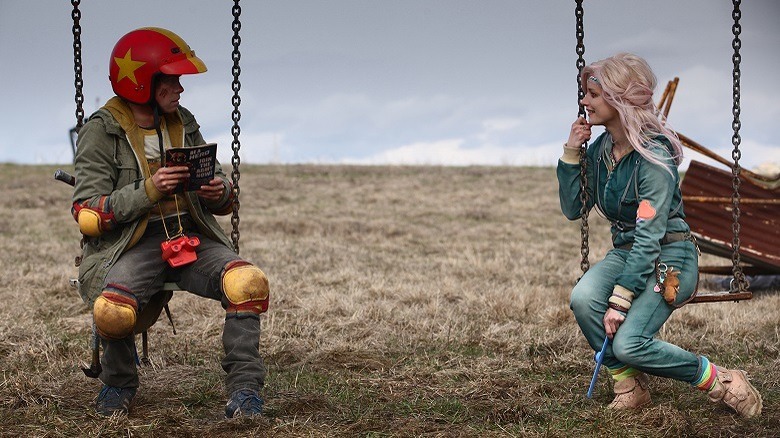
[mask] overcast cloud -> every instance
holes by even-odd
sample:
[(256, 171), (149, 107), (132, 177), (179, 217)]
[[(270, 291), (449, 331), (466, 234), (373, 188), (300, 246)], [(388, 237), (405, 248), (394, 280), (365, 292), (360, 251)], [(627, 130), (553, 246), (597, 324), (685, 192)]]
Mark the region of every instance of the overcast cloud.
[[(470, 0), (282, 0), (242, 2), (241, 142), (242, 163), (310, 163), (554, 165), (577, 111), (573, 1)], [(659, 96), (668, 80), (679, 75), (681, 83), (670, 114), (670, 123), (681, 132), (730, 158), (731, 147), (731, 1), (717, 0), (593, 1), (585, 1), (586, 60), (590, 62), (626, 50), (647, 58), (659, 78)], [(22, 163), (67, 163), (72, 159), (66, 131), (75, 123), (70, 2), (59, 0), (20, 1), (0, 0), (0, 82), (3, 86), (0, 114), (0, 161)], [(231, 1), (135, 1), (83, 0), (81, 7), (86, 112), (91, 113), (112, 95), (107, 76), (109, 55), (116, 40), (128, 31), (143, 26), (163, 26), (181, 35), (207, 64), (208, 73), (183, 78), (185, 93), (181, 102), (196, 114), (206, 139), (220, 143), (220, 160), (229, 162), (231, 135)], [(780, 62), (780, 1), (753, 0), (742, 3), (742, 163), (748, 168), (767, 161), (780, 162), (777, 122), (780, 118), (780, 87), (776, 86)]]

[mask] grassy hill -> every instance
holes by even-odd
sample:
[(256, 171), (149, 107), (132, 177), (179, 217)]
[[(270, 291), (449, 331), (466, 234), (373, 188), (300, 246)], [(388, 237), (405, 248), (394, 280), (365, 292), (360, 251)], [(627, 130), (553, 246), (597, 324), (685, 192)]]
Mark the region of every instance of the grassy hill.
[[(243, 166), (241, 173), (240, 254), (263, 268), (272, 283), (271, 309), (264, 317), (260, 345), (269, 371), (264, 391), (266, 414), (256, 421), (224, 421), (220, 339), (224, 313), (219, 304), (178, 292), (170, 303), (178, 335), (163, 318), (150, 331), (151, 366), (141, 368), (141, 385), (129, 417), (106, 419), (95, 415), (92, 404), (101, 384), (84, 376), (78, 367), (89, 361), (90, 312), (67, 282), (78, 273), (72, 262), (79, 250), (77, 227), (69, 213), (71, 188), (52, 179), (53, 167), (0, 165), (5, 202), (0, 212), (0, 243), (3, 267), (0, 285), (0, 436), (135, 436), (228, 437), (258, 435), (298, 436), (780, 436), (779, 345), (780, 297), (775, 293), (760, 294), (752, 302), (692, 305), (675, 312), (659, 336), (725, 365), (747, 370), (765, 399), (764, 414), (756, 420), (741, 420), (683, 383), (652, 378), (653, 406), (639, 413), (616, 413), (604, 409), (612, 398), (610, 378), (602, 371), (593, 401), (584, 398), (592, 371), (592, 356), (568, 308), (568, 294), (579, 273), (579, 222), (567, 222), (559, 212), (554, 168), (290, 166)], [(594, 216), (591, 221), (591, 262), (599, 260), (609, 247), (608, 224)]]

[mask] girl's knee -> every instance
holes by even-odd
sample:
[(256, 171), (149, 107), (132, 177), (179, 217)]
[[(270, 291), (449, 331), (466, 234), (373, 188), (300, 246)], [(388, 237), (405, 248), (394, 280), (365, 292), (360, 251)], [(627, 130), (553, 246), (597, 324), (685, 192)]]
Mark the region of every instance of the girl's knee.
[(640, 339), (632, 336), (620, 336), (620, 331), (618, 330), (612, 341), (612, 350), (614, 357), (622, 363), (629, 365), (640, 365), (643, 348), (642, 343)]
[(581, 281), (573, 288), (570, 298), (570, 309), (576, 314), (580, 314), (593, 310), (597, 301), (596, 297), (593, 293), (593, 288), (585, 286)]
[(576, 287), (572, 291), (570, 297), (570, 308), (576, 315), (582, 307), (583, 303), (583, 293), (578, 293), (578, 289)]

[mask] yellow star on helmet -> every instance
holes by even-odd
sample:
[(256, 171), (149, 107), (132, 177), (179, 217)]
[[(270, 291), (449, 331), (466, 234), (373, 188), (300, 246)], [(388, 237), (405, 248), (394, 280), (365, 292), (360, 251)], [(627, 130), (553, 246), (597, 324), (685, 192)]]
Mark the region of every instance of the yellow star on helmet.
[(145, 64), (145, 62), (132, 60), (131, 53), (131, 47), (127, 52), (123, 58), (115, 57), (113, 58), (119, 67), (117, 82), (121, 81), (125, 77), (129, 78), (134, 84), (138, 84), (135, 75), (135, 71), (139, 68)]

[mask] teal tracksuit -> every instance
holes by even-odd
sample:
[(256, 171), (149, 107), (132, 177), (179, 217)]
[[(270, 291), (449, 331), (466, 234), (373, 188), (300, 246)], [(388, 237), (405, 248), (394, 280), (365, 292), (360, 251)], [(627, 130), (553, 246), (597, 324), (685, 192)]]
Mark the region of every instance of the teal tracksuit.
[[(634, 150), (625, 156), (613, 167), (610, 159), (612, 144), (606, 133), (598, 137), (587, 149), (588, 211), (595, 206), (612, 224), (611, 229), (614, 247), (579, 280), (571, 294), (571, 308), (582, 331), (591, 347), (596, 351), (600, 350), (605, 336), (603, 320), (613, 288), (617, 284), (633, 292), (634, 299), (626, 316), (605, 353), (604, 364), (613, 370), (628, 366), (650, 374), (694, 383), (701, 373), (699, 356), (654, 337), (674, 310), (655, 289), (657, 284), (656, 261), (679, 271), (680, 288), (675, 304), (682, 303), (693, 294), (698, 278), (698, 256), (695, 244), (688, 239), (661, 244), (668, 234), (690, 233), (689, 225), (685, 222), (678, 174), (667, 147), (653, 146), (653, 151), (668, 160), (668, 167), (650, 162)], [(561, 210), (570, 221), (580, 218), (580, 165), (559, 160), (557, 170)], [(669, 145), (667, 138), (657, 137), (657, 141)]]

